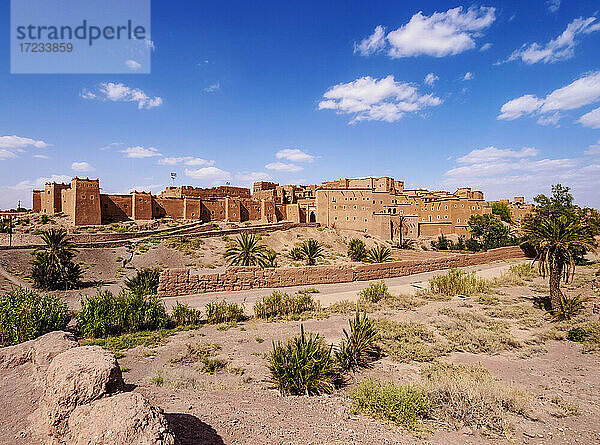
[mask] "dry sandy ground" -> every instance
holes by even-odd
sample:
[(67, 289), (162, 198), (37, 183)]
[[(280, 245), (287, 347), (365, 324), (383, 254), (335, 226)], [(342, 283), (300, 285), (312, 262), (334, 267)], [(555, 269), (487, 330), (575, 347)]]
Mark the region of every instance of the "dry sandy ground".
[[(165, 410), (185, 444), (294, 444), (298, 443), (327, 444), (343, 443), (372, 444), (386, 443), (475, 444), (508, 443), (555, 444), (600, 444), (600, 354), (583, 354), (580, 344), (550, 340), (543, 343), (527, 344), (552, 327), (542, 310), (533, 309), (531, 300), (543, 284), (542, 278), (529, 285), (497, 289), (502, 304), (517, 304), (531, 309), (532, 317), (527, 327), (516, 319), (503, 319), (511, 325), (510, 334), (521, 343), (521, 347), (496, 354), (453, 353), (439, 359), (457, 363), (481, 363), (499, 381), (529, 393), (535, 420), (514, 416), (509, 417), (514, 429), (507, 438), (488, 437), (468, 428), (441, 428), (425, 425), (427, 432), (416, 435), (402, 431), (399, 427), (351, 413), (351, 402), (347, 393), (362, 379), (369, 376), (402, 383), (418, 380), (421, 363), (398, 363), (385, 356), (376, 362), (372, 368), (353, 375), (346, 386), (331, 395), (317, 396), (281, 396), (269, 380), (266, 357), (273, 341), (284, 340), (298, 333), (301, 323), (307, 331), (320, 333), (330, 345), (339, 342), (350, 315), (334, 314), (327, 318), (295, 321), (261, 322), (253, 319), (226, 330), (207, 325), (198, 330), (178, 333), (163, 344), (155, 348), (137, 347), (130, 350), (118, 361), (126, 369), (125, 380)], [(420, 322), (432, 327), (440, 317), (438, 311), (444, 307), (483, 313), (490, 308), (474, 301), (454, 301), (434, 301), (411, 310), (380, 310), (369, 315), (373, 318)], [(215, 356), (228, 362), (227, 370), (213, 375), (202, 373), (200, 363), (174, 364), (171, 360), (185, 355), (188, 345), (209, 344), (220, 346)], [(577, 416), (557, 417), (551, 400), (557, 396), (580, 407)], [(591, 286), (580, 281), (574, 291), (593, 297)], [(164, 380), (160, 387), (152, 382), (158, 375)]]

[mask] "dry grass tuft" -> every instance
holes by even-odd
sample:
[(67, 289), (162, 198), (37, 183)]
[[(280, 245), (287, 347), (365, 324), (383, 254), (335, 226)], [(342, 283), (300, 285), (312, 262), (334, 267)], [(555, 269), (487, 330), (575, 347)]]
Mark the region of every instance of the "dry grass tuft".
[(438, 275), (429, 280), (430, 293), (434, 298), (441, 299), (450, 299), (458, 295), (472, 296), (489, 292), (490, 288), (490, 284), (487, 280), (477, 277), (475, 272), (468, 273), (459, 269), (450, 269), (446, 275)]
[(448, 344), (440, 338), (424, 324), (399, 322), (383, 319), (380, 319), (375, 322), (379, 333), (379, 339), (378, 344), (382, 351), (389, 356), (392, 360), (400, 362), (408, 362), (412, 361), (425, 362), (431, 361), (438, 357), (445, 355), (449, 352)]

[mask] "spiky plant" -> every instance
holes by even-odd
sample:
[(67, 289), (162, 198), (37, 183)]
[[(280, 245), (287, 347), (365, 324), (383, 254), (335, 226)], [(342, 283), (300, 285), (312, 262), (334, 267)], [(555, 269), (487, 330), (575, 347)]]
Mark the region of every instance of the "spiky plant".
[(269, 268), (274, 268), (278, 267), (277, 258), (277, 254), (276, 252), (272, 250), (268, 250), (265, 255), (265, 258), (264, 267)]
[(298, 261), (299, 261), (303, 259), (303, 255), (301, 246), (296, 246), (289, 250), (288, 256), (293, 260)]
[(524, 229), (527, 239), (537, 250), (538, 254), (536, 258), (540, 274), (544, 277), (549, 275), (550, 300), (553, 313), (560, 311), (563, 294), (559, 287), (562, 279), (567, 282), (574, 277), (575, 269), (574, 251), (579, 250), (592, 250), (596, 247), (594, 239), (590, 234), (578, 221), (569, 219), (563, 215), (559, 216), (549, 215), (549, 217), (538, 224), (528, 224)]
[(558, 310), (553, 314), (553, 318), (558, 321), (566, 320), (570, 320), (578, 315), (584, 308), (584, 303), (587, 299), (580, 295), (572, 296), (564, 295), (564, 293), (561, 297), (560, 306)]
[(32, 276), (35, 286), (39, 288), (51, 290), (62, 289), (69, 289), (77, 287), (82, 274), (80, 266), (72, 261), (77, 251), (68, 236), (65, 229), (51, 229), (42, 231), (41, 237), (45, 244), (43, 248), (39, 249), (34, 252), (35, 257), (32, 269)]
[(354, 319), (349, 321), (350, 332), (343, 330), (344, 338), (335, 351), (335, 356), (341, 368), (346, 371), (350, 370), (353, 371), (359, 368), (368, 366), (371, 359), (377, 355), (378, 349), (375, 343), (377, 338), (377, 330), (373, 321), (367, 317), (366, 312), (361, 315), (357, 304), (356, 313)]
[(259, 244), (259, 240), (257, 236), (253, 234), (242, 233), (225, 252), (224, 256), (229, 265), (238, 266), (257, 266), (264, 267), (266, 260), (266, 255), (267, 251), (266, 246)]
[(391, 250), (387, 247), (379, 245), (370, 249), (369, 250), (367, 256), (367, 261), (374, 263), (381, 263), (391, 261)]
[(160, 272), (158, 268), (144, 268), (136, 272), (136, 275), (131, 278), (125, 280), (125, 285), (133, 292), (146, 296), (156, 294), (158, 289)]
[(367, 251), (365, 243), (361, 240), (356, 238), (349, 240), (347, 253), (348, 257), (354, 261), (363, 261), (367, 255)]
[(300, 334), (284, 343), (273, 343), (268, 366), (272, 379), (283, 394), (302, 395), (315, 395), (332, 392), (338, 376), (336, 363), (331, 354), (332, 347), (327, 345), (322, 337), (316, 334), (305, 333), (302, 324)]
[(315, 265), (319, 259), (323, 258), (324, 254), (324, 249), (322, 245), (318, 241), (314, 239), (310, 239), (303, 241), (301, 245), (300, 244), (302, 258), (306, 263), (308, 265)]

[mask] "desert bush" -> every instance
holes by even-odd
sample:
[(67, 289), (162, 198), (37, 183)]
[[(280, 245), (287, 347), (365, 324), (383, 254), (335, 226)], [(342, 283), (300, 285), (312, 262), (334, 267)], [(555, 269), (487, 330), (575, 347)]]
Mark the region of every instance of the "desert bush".
[(558, 321), (565, 320), (570, 320), (578, 315), (584, 308), (584, 302), (587, 300), (580, 295), (570, 296), (563, 294), (560, 297), (560, 304), (558, 308), (554, 311), (552, 315), (553, 319)]
[(157, 268), (144, 268), (137, 271), (135, 276), (125, 280), (125, 284), (130, 291), (144, 296), (157, 294), (159, 282), (160, 270)]
[(387, 287), (383, 280), (377, 283), (371, 283), (368, 287), (364, 289), (359, 292), (359, 301), (367, 303), (376, 303), (385, 298), (391, 297)]
[(337, 366), (335, 360), (331, 355), (332, 347), (327, 345), (322, 337), (316, 334), (305, 333), (302, 325), (300, 334), (290, 339), (285, 343), (273, 343), (272, 350), (268, 358), (268, 367), (272, 379), (276, 384), (281, 393), (286, 394), (301, 395), (305, 394), (309, 395), (318, 394), (333, 392), (338, 375)]
[(532, 266), (531, 263), (521, 263), (519, 264), (511, 265), (508, 271), (502, 273), (500, 277), (494, 279), (493, 284), (497, 286), (518, 286), (522, 285), (527, 281), (531, 281), (539, 275), (537, 269)]
[(352, 413), (362, 413), (377, 419), (390, 421), (402, 426), (408, 430), (415, 430), (418, 426), (418, 422), (429, 414), (430, 404), (422, 387), (418, 385), (398, 385), (392, 382), (383, 382), (368, 378), (361, 381), (357, 388), (350, 395), (352, 399)]
[(439, 315), (445, 315), (449, 318), (435, 321), (435, 325), (440, 333), (447, 339), (453, 351), (477, 353), (497, 353), (503, 351), (521, 347), (521, 344), (511, 336), (508, 323), (498, 320), (492, 319), (482, 314), (468, 311), (461, 311), (450, 308), (444, 308), (439, 311)]
[(600, 350), (600, 321), (591, 321), (579, 324), (568, 331), (567, 338), (568, 340), (582, 343), (584, 347), (584, 352), (588, 352)]
[(348, 245), (347, 256), (354, 261), (364, 261), (367, 255), (367, 251), (365, 243), (361, 240), (357, 238), (354, 238), (349, 241)]
[(291, 248), (288, 254), (291, 259), (296, 261), (300, 261), (303, 259), (303, 255), (302, 250), (300, 246), (296, 246), (292, 248)]
[(368, 250), (367, 255), (367, 261), (374, 263), (381, 263), (391, 261), (391, 251), (388, 247), (382, 246), (377, 246)]
[(195, 363), (214, 356), (216, 352), (220, 349), (220, 345), (204, 343), (193, 344), (187, 343), (186, 346), (186, 350), (181, 354), (171, 358), (169, 362), (172, 366), (177, 365), (185, 365)]
[(431, 405), (431, 416), (437, 421), (446, 423), (454, 427), (466, 426), (474, 429), (478, 429), (487, 434), (500, 435), (506, 435), (511, 429), (507, 416), (509, 412), (526, 416), (530, 409), (530, 399), (528, 395), (511, 387), (503, 385), (495, 381), (493, 377), (481, 364), (469, 365), (455, 365), (446, 363), (436, 362), (424, 368), (421, 372), (426, 393)]
[(117, 335), (139, 331), (153, 330), (165, 327), (169, 324), (169, 319), (163, 304), (156, 296), (145, 296), (140, 293), (130, 292), (123, 290), (116, 295), (109, 291), (99, 290), (96, 295), (86, 297), (81, 300), (81, 309), (77, 315), (83, 335), (91, 337), (103, 337), (111, 335)]
[(30, 340), (52, 331), (64, 329), (69, 321), (69, 316), (66, 303), (57, 296), (43, 295), (35, 291), (22, 288), (17, 288), (6, 294), (0, 296), (0, 346), (6, 346)]
[(207, 323), (212, 324), (235, 322), (243, 321), (246, 318), (244, 312), (244, 304), (229, 303), (225, 300), (219, 301), (215, 299), (215, 301), (207, 304), (205, 309), (206, 310)]
[(370, 360), (377, 356), (378, 350), (376, 345), (377, 331), (374, 322), (367, 317), (366, 313), (360, 314), (358, 306), (353, 320), (349, 320), (349, 331), (343, 330), (344, 337), (336, 349), (335, 354), (336, 359), (342, 370), (347, 371), (351, 370), (353, 371), (359, 368), (368, 366)]
[(196, 255), (204, 243), (203, 239), (197, 238), (190, 238), (177, 236), (168, 238), (164, 241), (166, 247), (172, 248), (177, 250), (185, 254), (190, 255)]
[(378, 344), (384, 353), (388, 355), (394, 361), (407, 363), (411, 361), (426, 362), (431, 361), (440, 356), (445, 355), (449, 352), (449, 346), (431, 330), (425, 324), (400, 322), (384, 319), (380, 319), (376, 321), (376, 327), (378, 331)]
[(201, 360), (203, 365), (201, 371), (210, 374), (214, 374), (218, 373), (223, 370), (224, 370), (228, 363), (224, 360), (216, 358), (210, 358), (206, 357)]
[(438, 275), (429, 280), (430, 292), (447, 298), (449, 298), (459, 295), (473, 296), (472, 295), (489, 291), (489, 283), (484, 279), (478, 278), (474, 272), (470, 273), (454, 268), (445, 275)]
[(555, 417), (561, 417), (574, 416), (579, 415), (579, 407), (575, 404), (567, 401), (558, 396), (556, 396), (551, 399), (551, 403), (558, 409), (550, 413)]
[(172, 312), (171, 317), (173, 321), (176, 326), (195, 325), (199, 324), (201, 319), (201, 311), (197, 309), (192, 308), (187, 305), (176, 302)]
[(316, 265), (318, 261), (324, 257), (324, 248), (317, 240), (313, 239), (309, 239), (304, 241), (300, 245), (301, 259), (305, 261), (306, 265)]
[(271, 295), (263, 298), (255, 303), (253, 308), (256, 318), (263, 319), (271, 319), (281, 317), (292, 317), (297, 316), (306, 311), (314, 310), (318, 307), (318, 303), (313, 299), (312, 292), (301, 291), (294, 295), (290, 295), (279, 291), (273, 291)]

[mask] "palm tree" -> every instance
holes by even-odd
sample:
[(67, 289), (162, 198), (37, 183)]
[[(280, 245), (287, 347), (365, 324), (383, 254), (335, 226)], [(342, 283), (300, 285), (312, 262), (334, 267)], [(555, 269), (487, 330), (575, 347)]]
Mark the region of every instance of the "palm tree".
[(324, 256), (324, 249), (319, 242), (313, 239), (308, 239), (303, 242), (300, 246), (302, 258), (305, 260), (307, 265), (315, 265), (318, 260)]
[(573, 252), (578, 249), (591, 250), (595, 249), (595, 241), (588, 231), (577, 221), (563, 216), (550, 216), (538, 224), (529, 224), (523, 229), (530, 243), (536, 248), (538, 265), (540, 273), (543, 277), (549, 275), (550, 300), (552, 311), (555, 312), (561, 309), (564, 296), (560, 289), (560, 282), (562, 278), (566, 282), (573, 278), (575, 271), (575, 263)]
[(366, 245), (363, 241), (357, 238), (354, 238), (349, 241), (347, 252), (348, 257), (354, 261), (363, 261), (367, 254)]
[(229, 265), (240, 266), (258, 266), (263, 267), (266, 263), (266, 255), (267, 251), (266, 246), (258, 244), (258, 238), (253, 234), (242, 233), (235, 241), (235, 243), (227, 249), (224, 255)]
[(66, 230), (62, 228), (58, 229), (51, 228), (51, 229), (42, 231), (41, 237), (45, 244), (44, 250), (47, 254), (49, 258), (53, 263), (57, 263), (66, 257), (72, 258), (77, 251), (74, 247), (74, 243), (69, 238)]
[(391, 250), (384, 246), (377, 246), (372, 248), (368, 251), (367, 260), (373, 263), (380, 263), (387, 262), (391, 260)]
[(52, 290), (62, 288), (67, 289), (77, 287), (82, 273), (80, 266), (72, 261), (77, 251), (69, 238), (65, 229), (52, 229), (42, 231), (41, 237), (45, 244), (43, 248), (35, 251), (35, 258), (32, 268), (32, 277), (36, 286), (40, 288)]

